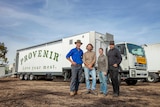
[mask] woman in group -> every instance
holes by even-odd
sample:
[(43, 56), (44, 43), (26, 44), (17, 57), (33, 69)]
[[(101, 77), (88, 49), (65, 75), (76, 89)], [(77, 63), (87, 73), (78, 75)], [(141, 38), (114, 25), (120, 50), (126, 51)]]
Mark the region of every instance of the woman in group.
[(104, 95), (105, 96), (106, 96), (108, 91), (107, 84), (107, 79), (108, 65), (108, 60), (107, 55), (106, 57), (103, 53), (103, 48), (99, 48), (99, 55), (97, 63), (98, 63), (99, 78), (100, 82), (100, 93)]

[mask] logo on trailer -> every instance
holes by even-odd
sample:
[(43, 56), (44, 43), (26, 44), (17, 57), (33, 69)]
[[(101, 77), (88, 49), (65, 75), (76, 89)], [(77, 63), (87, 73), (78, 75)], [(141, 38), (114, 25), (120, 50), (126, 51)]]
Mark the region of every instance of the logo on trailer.
[(28, 54), (24, 55), (25, 56), (21, 58), (20, 61), (21, 65), (25, 62), (26, 62), (31, 59), (36, 58), (47, 58), (55, 61), (58, 62), (59, 54), (59, 53), (47, 50), (38, 50), (30, 52)]

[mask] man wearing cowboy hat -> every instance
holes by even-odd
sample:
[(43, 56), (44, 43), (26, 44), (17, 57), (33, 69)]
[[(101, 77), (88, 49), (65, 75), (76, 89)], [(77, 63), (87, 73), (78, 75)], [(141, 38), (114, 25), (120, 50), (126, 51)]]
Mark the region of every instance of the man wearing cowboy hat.
[(110, 41), (110, 45), (109, 43), (110, 47), (110, 51), (109, 49), (107, 56), (108, 54), (108, 61), (109, 71), (111, 78), (113, 90), (113, 95), (114, 97), (118, 97), (119, 95), (119, 86), (118, 77), (119, 71), (118, 71), (120, 63), (121, 63), (122, 59), (121, 55), (118, 49), (116, 48), (115, 47), (114, 41)]
[(83, 52), (80, 48), (80, 47), (82, 44), (83, 43), (79, 40), (78, 40), (74, 43), (76, 44), (76, 48), (71, 49), (67, 55), (66, 56), (67, 60), (71, 63), (71, 70), (72, 74), (70, 86), (70, 95), (73, 96), (77, 94), (78, 94), (78, 90), (80, 81), (80, 79), (82, 72), (82, 65), (83, 61), (82, 60)]

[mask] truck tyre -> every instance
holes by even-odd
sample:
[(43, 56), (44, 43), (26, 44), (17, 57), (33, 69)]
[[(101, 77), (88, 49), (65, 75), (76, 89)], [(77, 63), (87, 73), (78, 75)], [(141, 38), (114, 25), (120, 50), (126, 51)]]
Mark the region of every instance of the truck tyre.
[(33, 80), (34, 79), (34, 75), (32, 74), (30, 74), (29, 79), (29, 80)]
[(28, 80), (28, 74), (25, 74), (24, 76), (24, 80)]
[(121, 83), (121, 75), (119, 73), (118, 78), (119, 86)]
[(19, 77), (21, 81), (22, 80), (24, 79), (24, 75), (22, 74), (21, 73)]
[(137, 82), (137, 80), (131, 80), (127, 79), (126, 81), (127, 85), (135, 85)]
[(153, 83), (158, 82), (159, 78), (159, 76), (155, 73), (149, 73), (147, 80), (149, 82), (155, 82)]
[(112, 84), (111, 78), (109, 73), (108, 75), (108, 78), (107, 83)]
[(50, 81), (54, 80), (55, 78), (56, 80), (56, 76), (51, 75), (53, 76), (50, 77)]
[(69, 79), (69, 71), (64, 71), (63, 73), (64, 81), (70, 80)]
[[(110, 74), (108, 74), (108, 78), (107, 83), (112, 84), (112, 80), (111, 79)], [(119, 73), (118, 78), (119, 86), (121, 83), (121, 75)]]
[(34, 76), (34, 79), (37, 80), (38, 80), (38, 76)]
[(54, 78), (55, 77), (51, 74), (46, 74), (45, 79), (49, 81), (52, 81)]
[(83, 71), (80, 79), (80, 83), (84, 83), (85, 81), (85, 75)]

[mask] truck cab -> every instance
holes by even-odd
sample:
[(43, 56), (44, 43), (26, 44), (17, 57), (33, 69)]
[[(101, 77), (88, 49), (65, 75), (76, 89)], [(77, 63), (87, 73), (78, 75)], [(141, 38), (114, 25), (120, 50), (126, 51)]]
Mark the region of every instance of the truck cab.
[(144, 79), (148, 77), (148, 73), (146, 69), (147, 69), (146, 62), (145, 54), (144, 49), (140, 46), (135, 44), (129, 43), (123, 42), (125, 43), (117, 43), (116, 46), (120, 52), (122, 57), (122, 61), (120, 65), (120, 69), (119, 71), (121, 79), (122, 80), (123, 80), (129, 85), (135, 85), (139, 79)]

